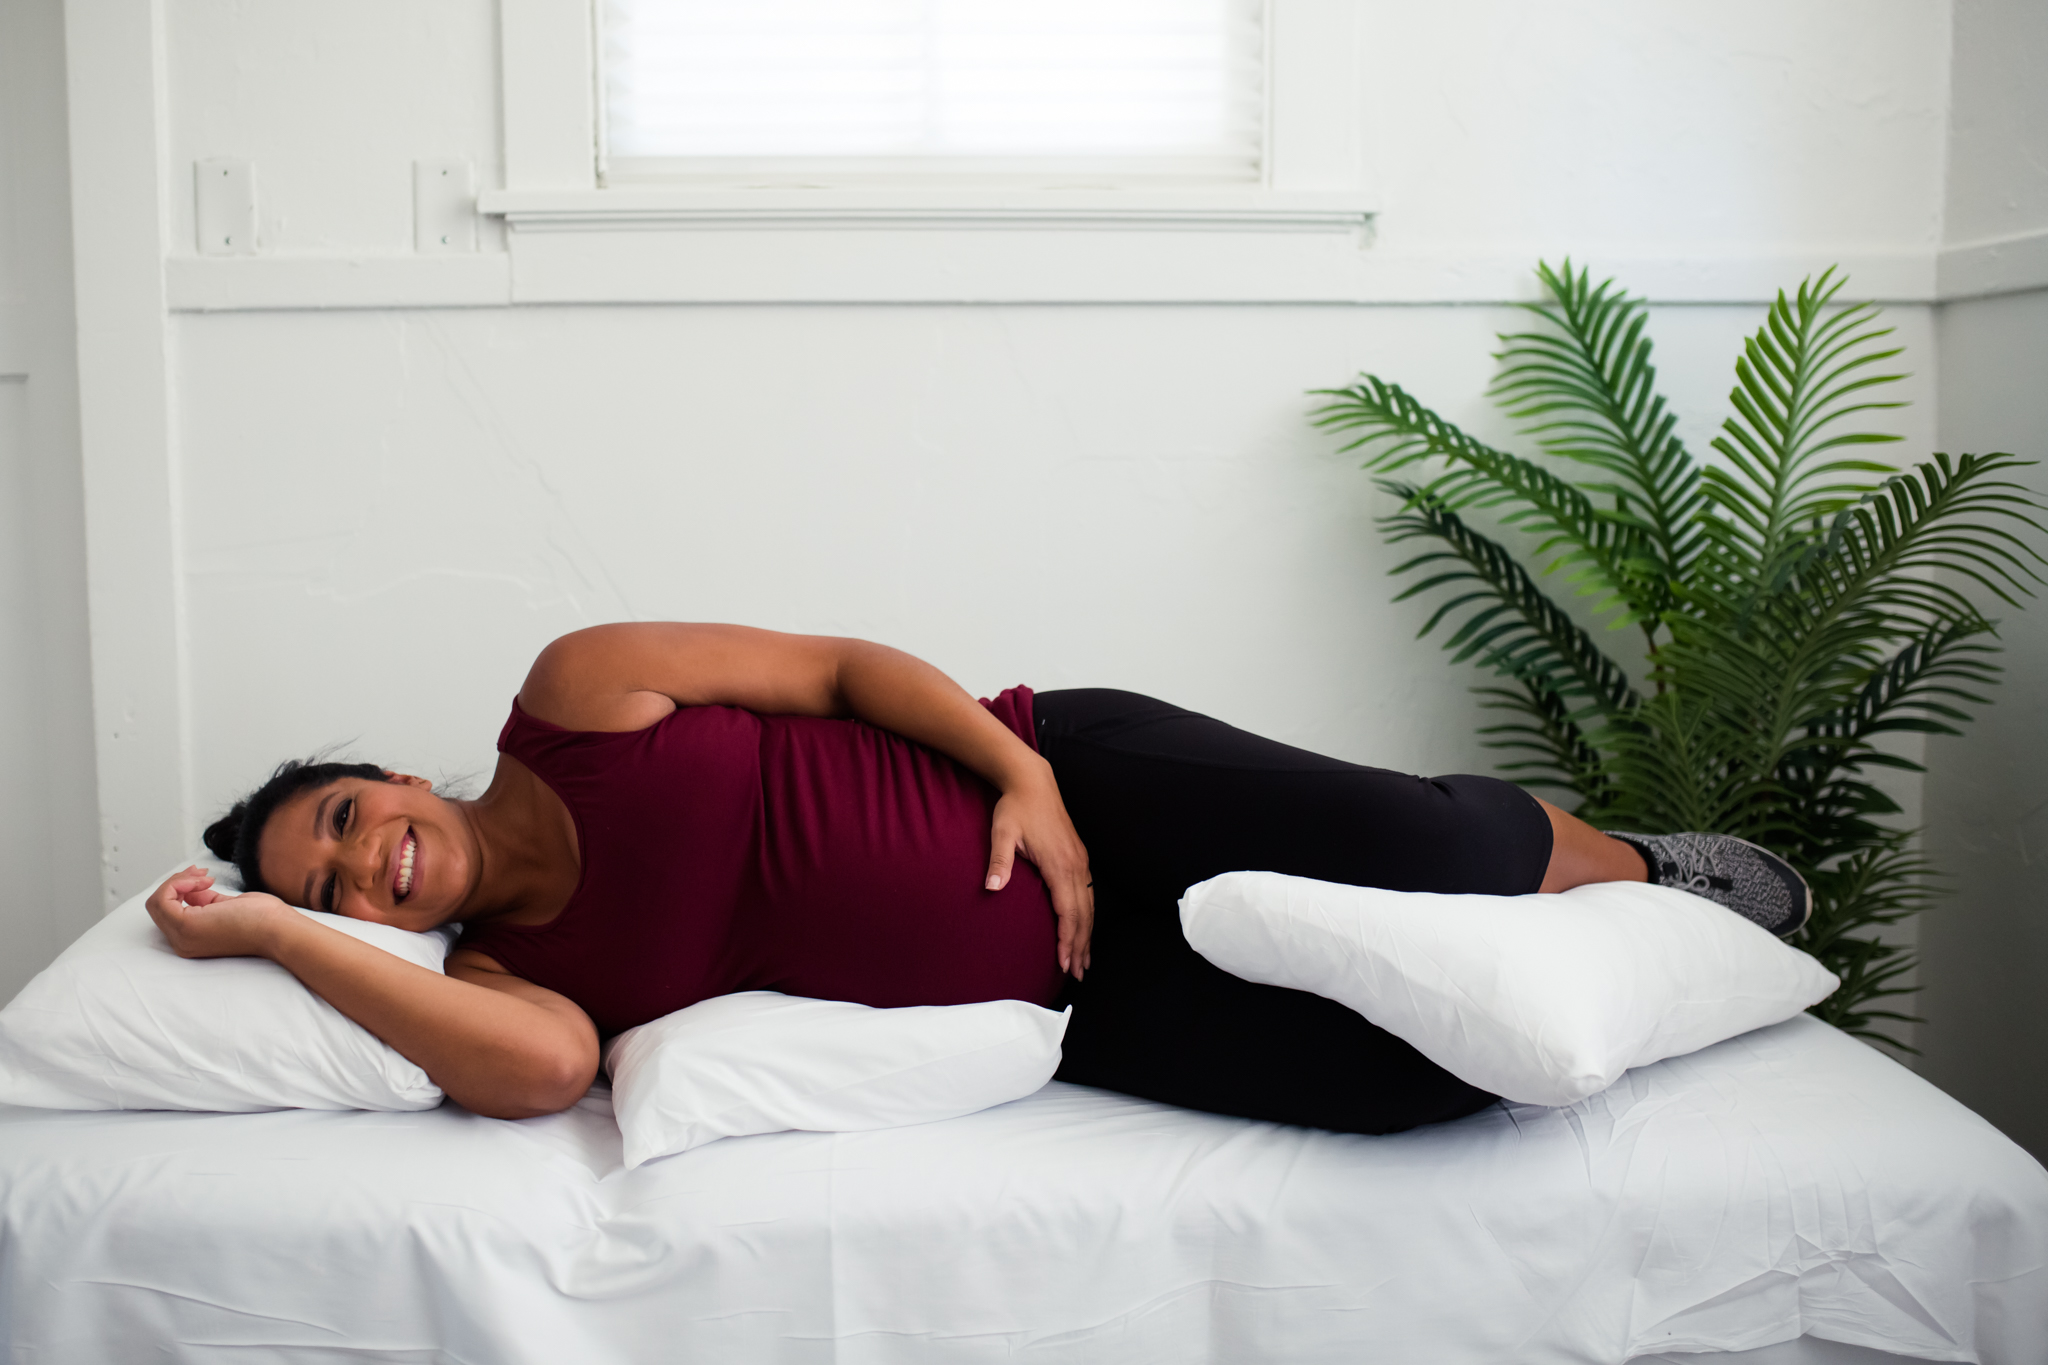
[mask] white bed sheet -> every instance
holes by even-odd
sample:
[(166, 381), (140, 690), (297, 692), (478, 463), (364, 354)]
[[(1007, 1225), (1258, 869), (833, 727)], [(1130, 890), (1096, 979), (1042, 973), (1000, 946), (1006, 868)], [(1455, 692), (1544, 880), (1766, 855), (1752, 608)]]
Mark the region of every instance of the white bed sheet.
[(1650, 1353), (1754, 1349), (1805, 1335), (1930, 1360), (2036, 1365), (2048, 1359), (2048, 1172), (1975, 1115), (1871, 1049), (1805, 1017), (1626, 1075), (1613, 1089), (1564, 1111), (1504, 1105), (1456, 1123), (1389, 1137), (1351, 1137), (1207, 1116), (1056, 1083), (1030, 1099), (938, 1125), (849, 1135), (785, 1134), (727, 1140), (627, 1173), (602, 1091), (566, 1114), (512, 1124), (449, 1108), (421, 1113), (80, 1114), (0, 1109), (0, 1311), (11, 1360), (609, 1362), (1321, 1362), (1471, 1365), (1619, 1362)]

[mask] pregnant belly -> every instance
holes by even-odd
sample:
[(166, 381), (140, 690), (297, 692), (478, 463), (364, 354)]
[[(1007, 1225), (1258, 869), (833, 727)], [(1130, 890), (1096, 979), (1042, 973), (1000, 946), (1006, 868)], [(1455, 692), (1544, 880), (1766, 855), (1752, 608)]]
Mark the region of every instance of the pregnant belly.
[(1001, 891), (986, 891), (986, 825), (976, 840), (910, 850), (859, 848), (776, 878), (761, 907), (757, 968), (749, 987), (885, 1007), (965, 1003), (1013, 997), (1049, 1006), (1060, 992), (1056, 931), (1049, 893), (1034, 867), (1020, 859)]
[(1048, 1005), (1060, 991), (1055, 924), (1048, 893), (1035, 868), (1020, 860), (1002, 891), (985, 890), (994, 789), (933, 750), (857, 722), (778, 717), (764, 723), (757, 913), (747, 917), (753, 936), (754, 987), (888, 1007), (1017, 998)]

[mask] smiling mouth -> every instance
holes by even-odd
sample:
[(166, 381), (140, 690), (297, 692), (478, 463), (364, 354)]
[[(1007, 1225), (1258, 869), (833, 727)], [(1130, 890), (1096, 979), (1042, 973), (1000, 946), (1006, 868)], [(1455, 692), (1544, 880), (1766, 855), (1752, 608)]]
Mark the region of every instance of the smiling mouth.
[(413, 887), (418, 843), (416, 835), (409, 826), (402, 842), (397, 870), (394, 880), (394, 902), (402, 902), (408, 897)]

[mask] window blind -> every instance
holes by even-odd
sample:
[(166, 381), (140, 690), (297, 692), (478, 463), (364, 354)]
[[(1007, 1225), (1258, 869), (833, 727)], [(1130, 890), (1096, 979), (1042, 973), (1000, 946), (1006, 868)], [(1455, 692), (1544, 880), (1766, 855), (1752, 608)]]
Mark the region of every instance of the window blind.
[(973, 173), (1248, 181), (1261, 175), (1264, 103), (1263, 0), (604, 0), (600, 11), (604, 165), (607, 182), (710, 175), (852, 177)]

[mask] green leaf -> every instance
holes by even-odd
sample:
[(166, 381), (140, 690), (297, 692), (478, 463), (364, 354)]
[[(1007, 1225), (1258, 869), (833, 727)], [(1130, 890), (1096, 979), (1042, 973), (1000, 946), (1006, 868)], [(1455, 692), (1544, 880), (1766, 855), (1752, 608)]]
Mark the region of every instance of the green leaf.
[(1765, 574), (1798, 549), (1800, 524), (1838, 512), (1873, 489), (1864, 475), (1887, 472), (1889, 467), (1866, 460), (1820, 458), (1841, 447), (1897, 441), (1893, 433), (1828, 431), (1851, 416), (1903, 406), (1895, 402), (1849, 401), (1870, 388), (1897, 382), (1903, 375), (1864, 373), (1865, 369), (1899, 355), (1898, 347), (1878, 348), (1891, 329), (1873, 326), (1878, 310), (1870, 303), (1837, 308), (1832, 303), (1846, 281), (1831, 270), (1803, 283), (1790, 300), (1781, 292), (1759, 331), (1745, 343), (1730, 401), (1735, 410), (1712, 445), (1728, 465), (1703, 471), (1702, 494), (1728, 518), (1723, 535), (1745, 540), (1750, 556)]
[(1640, 703), (1624, 671), (1600, 649), (1591, 636), (1556, 605), (1504, 546), (1476, 532), (1431, 489), (1382, 480), (1382, 489), (1403, 499), (1403, 510), (1380, 520), (1390, 544), (1423, 538), (1443, 546), (1405, 562), (1395, 573), (1440, 561), (1452, 566), (1405, 591), (1401, 597), (1452, 583), (1462, 585), (1462, 594), (1439, 607), (1419, 632), (1427, 636), (1449, 613), (1466, 608), (1468, 613), (1445, 642), (1460, 661), (1476, 658), (1481, 666), (1579, 707), (1590, 706), (1605, 715), (1626, 714)]
[(1358, 433), (1343, 450), (1368, 449), (1365, 468), (1386, 474), (1435, 458), (1448, 466), (1425, 486), (1435, 502), (1447, 509), (1505, 509), (1502, 522), (1539, 538), (1538, 555), (1562, 545), (1567, 551), (1564, 562), (1582, 564), (1604, 592), (1619, 593), (1648, 555), (1641, 531), (1602, 517), (1586, 493), (1531, 461), (1485, 446), (1420, 404), (1399, 387), (1368, 375), (1346, 389), (1316, 391), (1333, 400), (1316, 410), (1314, 421), (1323, 428)]
[[(1376, 472), (1427, 471), (1417, 482), (1380, 482), (1403, 506), (1379, 523), (1388, 543), (1425, 542), (1395, 573), (1413, 577), (1396, 599), (1430, 598), (1420, 631), (1495, 680), (1475, 690), (1494, 719), (1481, 732), (1514, 780), (1578, 797), (1581, 812), (1611, 828), (1720, 830), (1752, 839), (1787, 856), (1815, 888), (1816, 912), (1798, 942), (1840, 976), (1843, 985), (1813, 1012), (1839, 1027), (1890, 1045), (1883, 1026), (1913, 1019), (1891, 1005), (1910, 993), (1911, 954), (1882, 932), (1928, 906), (1935, 883), (1879, 774), (1920, 771), (1917, 760), (1879, 747), (1892, 734), (1957, 735), (1999, 679), (1993, 626), (1979, 602), (2019, 607), (2042, 581), (2042, 505), (2013, 475), (2025, 463), (2008, 454), (1937, 456), (1901, 472), (1869, 455), (1898, 436), (1861, 425), (1900, 406), (1880, 394), (1902, 376), (1874, 306), (1836, 302), (1844, 283), (1832, 269), (1778, 299), (1744, 345), (1712, 469), (1686, 452), (1657, 384), (1644, 305), (1570, 262), (1537, 268), (1545, 293), (1530, 330), (1503, 335), (1494, 395), (1556, 468), (1476, 442), (1389, 381), (1367, 374), (1349, 388), (1322, 391), (1319, 425), (1350, 434)], [(1611, 628), (1641, 630), (1645, 688), (1536, 582), (1554, 573)], [(1534, 540), (1521, 558), (1472, 525), (1481, 513)]]
[(1613, 514), (1641, 532), (1647, 553), (1636, 578), (1641, 599), (1632, 615), (1650, 618), (1671, 608), (1666, 584), (1681, 577), (1699, 547), (1696, 520), (1704, 497), (1701, 473), (1675, 433), (1677, 418), (1657, 389), (1645, 306), (1607, 280), (1596, 286), (1585, 269), (1574, 273), (1568, 260), (1558, 271), (1541, 262), (1536, 269), (1550, 299), (1525, 306), (1549, 325), (1549, 330), (1502, 335), (1501, 372), (1490, 391), (1546, 452), (1605, 471), (1611, 479), (1581, 486), (1616, 500)]

